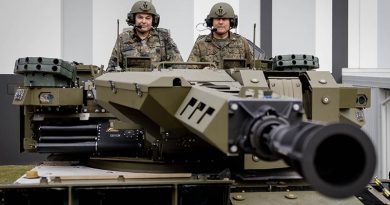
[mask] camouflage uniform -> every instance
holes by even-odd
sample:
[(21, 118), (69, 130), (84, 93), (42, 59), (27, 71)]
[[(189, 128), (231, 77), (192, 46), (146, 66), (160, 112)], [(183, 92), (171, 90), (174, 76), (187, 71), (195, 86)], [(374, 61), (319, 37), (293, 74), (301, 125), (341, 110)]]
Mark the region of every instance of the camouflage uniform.
[(111, 57), (108, 64), (108, 69), (118, 66), (125, 70), (125, 61), (126, 57), (150, 57), (152, 62), (171, 61), (178, 61), (182, 62), (183, 60), (177, 47), (170, 35), (167, 29), (158, 28), (150, 30), (150, 34), (145, 40), (141, 40), (135, 32), (134, 29), (121, 33), (117, 39), (114, 47), (112, 53)]
[(225, 39), (217, 39), (213, 38), (211, 34), (204, 36), (200, 36), (195, 43), (192, 50), (187, 62), (215, 62), (219, 69), (223, 69), (222, 66), (222, 61), (224, 58), (239, 59), (245, 59), (247, 67), (253, 67), (252, 54), (248, 43), (246, 39), (238, 34), (229, 31), (229, 37)]

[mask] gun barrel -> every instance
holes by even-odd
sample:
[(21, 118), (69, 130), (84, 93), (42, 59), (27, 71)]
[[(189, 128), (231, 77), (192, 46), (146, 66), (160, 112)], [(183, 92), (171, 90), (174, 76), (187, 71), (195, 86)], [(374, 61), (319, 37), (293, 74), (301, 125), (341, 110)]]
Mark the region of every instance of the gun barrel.
[(368, 136), (359, 128), (353, 125), (345, 124), (335, 124), (323, 125), (306, 122), (293, 126), (284, 124), (270, 123), (266, 121), (255, 123), (253, 128), (255, 136), (260, 140), (257, 149), (267, 147), (268, 156), (264, 156), (261, 152), (257, 152), (258, 156), (269, 158), (270, 154), (282, 157), (287, 163), (296, 168), (299, 173), (317, 190), (321, 193), (328, 196), (336, 198), (341, 198), (353, 195), (362, 190), (369, 182), (373, 175), (375, 167), (376, 159), (374, 147)]
[(327, 196), (335, 198), (344, 198), (358, 193), (364, 189), (372, 177), (375, 170), (376, 160), (375, 149), (368, 135), (355, 125), (339, 123), (329, 124), (320, 124), (303, 120), (302, 105), (297, 101), (259, 100), (261, 101), (232, 101), (231, 104), (237, 105), (234, 109), (230, 110), (229, 121), (230, 147), (235, 145), (240, 147), (243, 152), (247, 153), (251, 153), (266, 161), (272, 161), (282, 159), (288, 164), (299, 172), (306, 180), (310, 184), (318, 191)]

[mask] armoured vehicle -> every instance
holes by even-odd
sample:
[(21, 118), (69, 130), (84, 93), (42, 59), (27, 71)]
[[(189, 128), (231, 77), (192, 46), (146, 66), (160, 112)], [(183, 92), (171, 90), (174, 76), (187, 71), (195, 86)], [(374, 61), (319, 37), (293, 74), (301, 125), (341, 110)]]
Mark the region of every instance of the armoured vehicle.
[[(123, 204), (130, 201), (142, 204), (261, 204), (300, 203), (320, 203), (321, 194), (311, 199), (305, 198), (304, 192), (313, 189), (328, 197), (343, 198), (359, 194), (363, 191), (373, 175), (376, 160), (374, 148), (369, 138), (359, 127), (365, 123), (362, 109), (370, 106), (370, 89), (337, 84), (329, 72), (313, 71), (319, 66), (317, 57), (309, 55), (294, 55), (278, 55), (273, 59), (256, 62), (256, 68), (244, 68), (241, 60), (225, 59), (223, 63), (225, 69), (215, 69), (211, 62), (205, 69), (175, 69), (165, 68), (170, 62), (162, 62), (153, 70), (149, 58), (129, 58), (127, 72), (105, 72), (102, 67), (67, 62), (59, 59), (36, 57), (19, 58), (15, 64), (15, 73), (24, 75), (24, 85), (15, 92), (13, 104), (21, 106), (24, 111), (23, 130), (21, 150), (28, 152), (51, 153), (53, 157), (67, 156), (89, 166), (100, 168), (141, 173), (190, 173), (186, 177), (136, 180), (122, 176), (104, 181), (97, 179), (85, 182), (81, 179), (70, 181), (56, 177), (33, 187), (35, 191), (15, 185), (1, 191), (4, 201), (23, 203), (27, 200), (29, 204), (41, 203), (43, 199), (31, 197), (39, 194), (47, 196), (51, 204)], [(261, 193), (276, 193), (285, 195), (276, 199)], [(295, 190), (302, 193), (296, 200)]]

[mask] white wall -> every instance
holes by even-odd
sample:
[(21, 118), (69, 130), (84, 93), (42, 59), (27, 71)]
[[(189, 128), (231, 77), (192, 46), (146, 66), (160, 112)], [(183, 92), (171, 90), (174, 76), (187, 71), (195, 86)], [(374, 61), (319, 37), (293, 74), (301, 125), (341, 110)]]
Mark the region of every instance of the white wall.
[[(125, 21), (126, 16), (135, 0), (79, 0), (37, 0), (33, 1), (25, 0), (17, 0), (13, 1), (1, 0), (0, 5), (0, 18), (2, 46), (0, 48), (0, 59), (3, 65), (0, 69), (0, 73), (12, 73), (15, 60), (20, 57), (31, 56), (37, 56), (58, 57), (85, 63), (92, 63), (98, 65), (106, 65), (116, 38), (116, 21), (120, 18), (120, 29), (128, 27)], [(331, 71), (332, 59), (331, 55), (332, 45), (331, 27), (332, 15), (332, 0), (298, 0), (294, 1), (286, 0), (273, 0), (273, 54), (301, 53), (314, 54), (320, 58), (321, 69)], [(390, 23), (389, 18), (390, 0), (350, 0), (349, 5), (349, 67), (390, 67), (390, 37)], [(186, 61), (195, 39), (201, 33), (196, 30), (195, 26), (204, 21), (212, 5), (220, 0), (157, 0), (153, 1), (161, 15), (161, 27), (169, 28), (173, 37)], [(238, 32), (249, 39), (253, 39), (253, 23), (257, 24), (256, 44), (260, 45), (260, 1), (244, 0), (227, 0), (233, 7), (239, 18), (239, 25)]]
[(239, 34), (243, 36), (252, 41), (253, 41), (253, 30), (254, 24), (256, 24), (256, 28), (255, 45), (260, 46), (261, 39), (260, 30), (261, 26), (260, 21), (260, 15), (261, 10), (260, 6), (260, 0), (256, 1), (250, 0), (240, 0), (239, 3), (239, 13), (241, 14), (238, 19), (239, 19), (239, 23), (238, 26), (239, 30)]
[(92, 34), (92, 4), (93, 0), (62, 0), (62, 20), (63, 24), (62, 35), (62, 43), (63, 41), (62, 50), (62, 59), (69, 61), (75, 61), (80, 62), (86, 64), (91, 64), (93, 59)]
[[(378, 46), (381, 42), (378, 42), (378, 0), (349, 0), (349, 14), (348, 21), (349, 25), (348, 40), (348, 67), (357, 68), (374, 68), (378, 67)], [(388, 19), (382, 19), (385, 21)]]
[(358, 0), (349, 0), (348, 3), (349, 7), (348, 8), (348, 67), (353, 68), (359, 68), (360, 66), (360, 1)]
[(390, 68), (390, 31), (390, 1), (388, 0), (378, 0), (378, 68)]
[(293, 1), (289, 0), (272, 0), (273, 5), (272, 18), (273, 18), (272, 27), (273, 38), (272, 41), (272, 51), (273, 55), (286, 54), (305, 54), (314, 55), (319, 58), (320, 66), (319, 70), (332, 72), (332, 0), (297, 0)]
[(272, 32), (273, 36), (272, 43), (272, 52), (274, 55), (293, 54), (291, 53), (300, 54), (308, 54), (315, 55), (315, 32), (316, 34), (315, 25), (315, 1), (311, 0), (298, 0), (294, 1), (288, 0), (273, 0), (272, 23)]
[(332, 14), (332, 0), (316, 0), (315, 3), (315, 54), (319, 59), (320, 69), (318, 70), (332, 72)]
[(61, 57), (61, 30), (62, 26), (61, 17), (61, 0), (14, 0), (10, 1), (0, 0), (0, 24), (1, 28), (0, 37), (1, 41), (0, 52), (0, 59), (1, 65), (0, 70), (0, 74), (8, 74), (13, 73), (14, 65), (17, 58), (29, 56), (37, 56), (54, 57), (56, 58)]

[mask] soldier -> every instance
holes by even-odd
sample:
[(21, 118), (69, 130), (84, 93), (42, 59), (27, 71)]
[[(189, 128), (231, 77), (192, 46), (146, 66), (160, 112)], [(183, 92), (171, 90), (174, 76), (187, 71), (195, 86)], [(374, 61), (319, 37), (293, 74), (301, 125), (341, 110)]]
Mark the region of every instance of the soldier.
[(221, 2), (214, 5), (211, 9), (209, 14), (205, 20), (207, 26), (211, 29), (210, 35), (200, 36), (196, 41), (187, 62), (214, 62), (222, 70), (222, 62), (224, 58), (237, 59), (245, 59), (245, 66), (252, 67), (252, 53), (246, 39), (238, 34), (230, 32), (230, 29), (237, 27), (238, 22), (238, 18), (233, 9), (229, 4)]
[(183, 60), (177, 47), (170, 35), (167, 29), (158, 28), (160, 17), (152, 3), (145, 1), (139, 1), (133, 4), (131, 11), (128, 13), (127, 20), (128, 24), (134, 28), (124, 32), (119, 35), (114, 46), (111, 57), (108, 64), (108, 71), (114, 70), (118, 65), (123, 71), (126, 67), (126, 57), (150, 57), (152, 62), (152, 63), (164, 61), (178, 61), (182, 62)]

